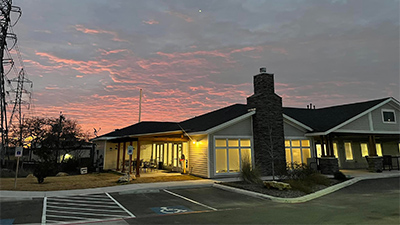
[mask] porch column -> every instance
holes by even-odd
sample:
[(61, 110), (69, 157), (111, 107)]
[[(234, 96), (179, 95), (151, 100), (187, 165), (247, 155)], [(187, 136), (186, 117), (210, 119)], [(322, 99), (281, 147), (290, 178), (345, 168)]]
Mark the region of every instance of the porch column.
[(376, 146), (375, 137), (374, 135), (369, 135), (369, 150), (370, 148), (369, 156), (377, 156)]
[(122, 171), (120, 172), (125, 172), (125, 162), (126, 148), (126, 142), (123, 142), (123, 148), (122, 163)]
[(137, 143), (137, 155), (136, 170), (136, 177), (140, 177), (140, 171), (139, 173), (140, 167), (140, 161), (141, 163), (140, 156), (140, 143), (138, 138)]
[(328, 152), (328, 156), (331, 157), (335, 157), (334, 154), (333, 145), (333, 141), (332, 136), (330, 133), (327, 138), (328, 138), (328, 146), (329, 146), (328, 150), (329, 148)]
[[(132, 170), (131, 161), (132, 163), (132, 155), (129, 155), (129, 174), (131, 174)], [(134, 146), (132, 144), (132, 141), (130, 141), (130, 146)]]
[(321, 139), (321, 157), (325, 157), (326, 156), (325, 152), (325, 148), (324, 144), (325, 144), (324, 136), (321, 135), (320, 137)]
[(116, 169), (118, 172), (119, 168), (119, 164), (120, 152), (120, 142), (118, 142), (117, 153), (117, 162)]

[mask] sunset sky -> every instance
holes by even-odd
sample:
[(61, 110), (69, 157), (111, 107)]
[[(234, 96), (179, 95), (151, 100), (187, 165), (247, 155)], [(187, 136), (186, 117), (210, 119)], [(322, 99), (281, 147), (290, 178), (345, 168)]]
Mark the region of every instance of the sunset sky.
[(101, 128), (100, 135), (138, 122), (139, 89), (143, 89), (142, 121), (179, 121), (236, 103), (244, 103), (253, 92), (252, 82), (260, 67), (267, 67), (267, 71), (275, 74), (276, 91), (283, 99), (284, 106), (305, 107), (310, 103), (320, 107), (392, 96), (399, 99), (399, 0), (248, 0), (171, 0), (165, 1), (87, 0), (14, 0), (13, 4), (22, 8), (23, 13), (21, 19), (14, 27), (28, 78), (33, 81), (33, 115), (57, 117), (60, 111), (68, 118), (77, 120), (85, 131)]

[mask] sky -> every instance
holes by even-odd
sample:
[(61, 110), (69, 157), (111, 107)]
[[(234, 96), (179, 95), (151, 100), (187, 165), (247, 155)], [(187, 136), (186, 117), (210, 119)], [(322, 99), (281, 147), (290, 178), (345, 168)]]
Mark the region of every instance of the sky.
[(27, 77), (33, 82), (31, 116), (57, 117), (61, 110), (67, 118), (77, 120), (84, 130), (93, 133), (93, 128), (101, 128), (100, 135), (138, 122), (139, 102), (139, 89), (143, 90), (141, 121), (180, 121), (236, 103), (246, 104), (246, 98), (253, 93), (253, 76), (259, 73), (259, 67), (266, 67), (268, 72), (275, 74), (275, 92), (283, 98), (283, 105), (287, 107), (304, 107), (311, 103), (318, 108), (340, 104), (369, 100), (392, 96), (399, 100), (399, 0), (203, 0), (170, 0), (166, 1), (152, 0), (140, 1), (111, 0), (14, 0), (12, 4), (22, 8), (22, 16), (13, 29), (18, 38), (18, 43)]

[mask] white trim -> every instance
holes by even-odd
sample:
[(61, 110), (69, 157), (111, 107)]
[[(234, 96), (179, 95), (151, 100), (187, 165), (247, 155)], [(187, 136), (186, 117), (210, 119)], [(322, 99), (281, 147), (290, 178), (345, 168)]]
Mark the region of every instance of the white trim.
[(313, 129), (306, 125), (288, 116), (284, 114), (283, 113), (283, 118), (286, 119), (296, 125), (300, 126), (300, 127), (305, 129), (309, 131), (313, 131)]
[[(252, 136), (228, 135), (213, 135), (213, 144), (212, 148), (213, 152), (214, 169), (213, 173), (215, 177), (220, 176), (230, 176), (240, 174), (240, 170), (239, 172), (228, 172), (229, 170), (229, 149), (233, 149), (237, 148), (239, 151), (239, 171), (241, 168), (241, 158), (242, 156), (241, 149), (246, 149), (250, 148), (251, 160), (251, 165), (255, 167), (254, 150), (254, 145), (253, 138)], [(227, 151), (227, 172), (223, 173), (216, 173), (216, 149), (226, 149)], [(239, 142), (239, 146), (235, 147), (229, 147), (228, 144), (228, 139), (237, 139)], [(224, 147), (216, 147), (216, 139), (225, 139), (226, 141), (226, 146)], [(241, 146), (241, 144), (239, 140), (243, 140), (241, 139), (249, 139), (250, 141), (250, 147), (245, 146)]]
[[(383, 109), (385, 108), (381, 109), (382, 121), (383, 123), (390, 124), (396, 124), (397, 122), (396, 117), (395, 110), (391, 109)], [(394, 117), (394, 121), (385, 121), (384, 118), (384, 112), (392, 112)]]
[(197, 132), (189, 133), (189, 135), (194, 135), (209, 134), (214, 133), (225, 128), (235, 124), (236, 123), (240, 122), (255, 114), (255, 111), (251, 111), (241, 116), (235, 118), (231, 120), (216, 126), (209, 129), (205, 131), (201, 131)]
[(400, 131), (378, 131), (374, 130), (376, 131), (364, 130), (351, 130), (343, 129), (339, 129), (334, 132), (341, 133), (354, 133), (371, 134), (400, 134)]
[(373, 123), (372, 114), (371, 112), (368, 113), (368, 117), (369, 123), (370, 131), (373, 131), (374, 129)]

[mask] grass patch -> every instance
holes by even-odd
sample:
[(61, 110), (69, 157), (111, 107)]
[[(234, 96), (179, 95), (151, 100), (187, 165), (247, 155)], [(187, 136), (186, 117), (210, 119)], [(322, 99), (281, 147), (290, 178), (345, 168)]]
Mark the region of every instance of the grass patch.
[[(36, 177), (30, 178), (17, 178), (17, 189), (14, 189), (14, 178), (0, 178), (0, 190), (34, 191), (52, 191), (65, 190), (82, 189), (104, 187), (110, 186), (125, 185), (123, 184), (119, 184), (116, 182), (121, 175), (109, 172), (111, 173), (94, 173), (82, 175), (75, 175), (60, 177), (47, 177), (42, 184), (38, 184)], [(201, 178), (189, 175), (178, 175), (176, 176), (154, 177), (140, 177), (126, 184), (145, 183), (160, 182), (178, 181), (191, 180), (203, 179)]]

